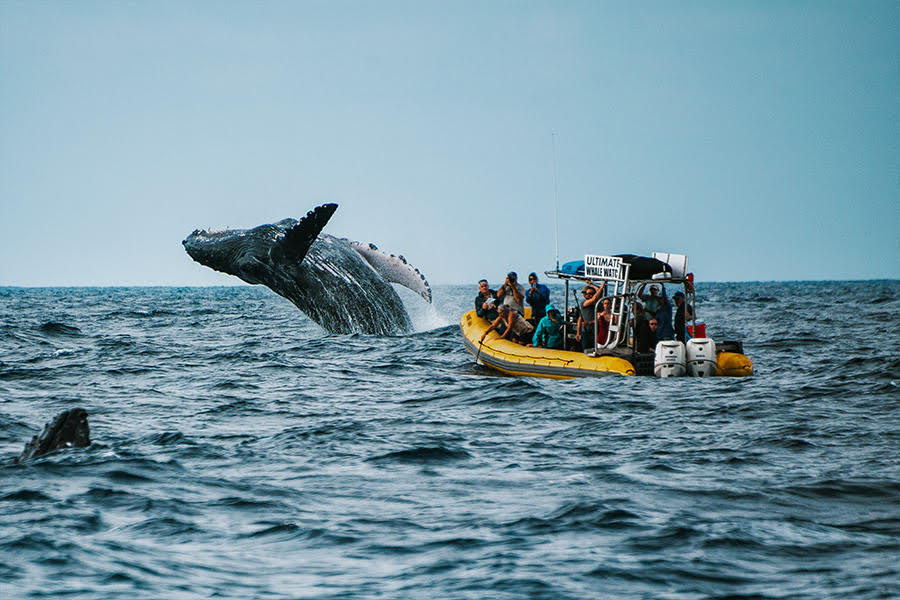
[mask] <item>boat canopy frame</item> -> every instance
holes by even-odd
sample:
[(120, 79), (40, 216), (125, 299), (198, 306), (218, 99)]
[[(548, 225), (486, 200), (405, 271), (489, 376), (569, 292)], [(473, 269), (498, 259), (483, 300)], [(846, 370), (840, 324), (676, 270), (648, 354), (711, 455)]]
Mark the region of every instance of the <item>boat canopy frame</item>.
[[(634, 311), (634, 304), (642, 295), (643, 291), (648, 285), (661, 284), (681, 285), (684, 289), (685, 301), (691, 309), (690, 318), (694, 331), (696, 331), (696, 298), (693, 282), (693, 273), (687, 273), (682, 276), (675, 276), (667, 271), (655, 274), (650, 278), (630, 279), (631, 264), (623, 262), (619, 277), (565, 273), (558, 270), (544, 271), (545, 275), (551, 278), (562, 280), (565, 286), (565, 316), (569, 311), (569, 290), (571, 281), (595, 284), (599, 282), (613, 285), (614, 289), (612, 294), (604, 295), (612, 301), (612, 316), (606, 340), (602, 344), (597, 338), (596, 324), (600, 302), (594, 303), (593, 355), (611, 354), (614, 349), (624, 344), (636, 353), (636, 338), (632, 335), (629, 343), (630, 318)], [(603, 292), (609, 292), (608, 286)], [(671, 302), (671, 295), (666, 298)], [(592, 350), (585, 350), (586, 354)]]

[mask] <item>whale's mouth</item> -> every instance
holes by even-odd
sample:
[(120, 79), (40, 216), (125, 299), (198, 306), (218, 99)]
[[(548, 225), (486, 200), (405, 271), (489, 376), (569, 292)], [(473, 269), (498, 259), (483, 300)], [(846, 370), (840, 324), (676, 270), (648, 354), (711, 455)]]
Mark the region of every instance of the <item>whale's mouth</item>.
[(185, 250), (193, 260), (201, 264), (215, 268), (213, 264), (215, 255), (218, 254), (215, 240), (207, 237), (208, 233), (204, 230), (196, 230), (182, 241)]

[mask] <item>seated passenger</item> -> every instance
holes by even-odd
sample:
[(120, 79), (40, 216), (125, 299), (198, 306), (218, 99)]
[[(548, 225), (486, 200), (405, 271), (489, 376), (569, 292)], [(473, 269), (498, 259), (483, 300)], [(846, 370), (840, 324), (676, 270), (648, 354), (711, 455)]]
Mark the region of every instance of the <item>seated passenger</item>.
[(656, 344), (659, 340), (657, 335), (658, 325), (658, 321), (654, 316), (648, 323), (649, 328), (651, 329), (652, 335), (650, 339), (651, 341), (650, 350), (655, 350)]
[(490, 322), (497, 318), (498, 315), (496, 305), (497, 296), (495, 292), (489, 288), (488, 282), (485, 278), (478, 282), (479, 292), (475, 299), (475, 308), (478, 316)]
[(601, 308), (598, 312), (597, 317), (597, 342), (602, 345), (606, 345), (609, 332), (609, 328), (612, 317), (611, 307), (612, 303), (610, 298), (603, 298)]
[(645, 353), (654, 349), (657, 341), (655, 331), (658, 322), (653, 317), (649, 322), (645, 317), (645, 312), (640, 304), (636, 304), (634, 308), (634, 316), (633, 327), (635, 342), (635, 348), (637, 352)]
[(528, 279), (530, 286), (526, 294), (526, 301), (532, 307), (531, 319), (534, 323), (538, 323), (546, 314), (546, 308), (550, 301), (550, 291), (547, 286), (538, 282), (538, 278), (536, 273), (533, 272), (529, 274)]
[(546, 305), (546, 316), (541, 319), (534, 333), (532, 340), (532, 344), (536, 347), (541, 347), (553, 349), (562, 349), (563, 345), (562, 330), (563, 320), (558, 310), (551, 304)]
[(497, 299), (504, 305), (509, 306), (521, 315), (524, 315), (524, 308), (523, 304), (525, 291), (523, 286), (517, 282), (517, 275), (515, 271), (509, 272), (503, 285), (497, 291)]
[(521, 345), (528, 345), (532, 340), (532, 335), (534, 331), (534, 327), (520, 314), (506, 305), (501, 305), (498, 309), (499, 315), (481, 337), (479, 341), (483, 341), (488, 333), (493, 329), (500, 331), (499, 326), (504, 323), (505, 327), (499, 337), (499, 339), (507, 339)]
[(601, 293), (605, 286), (604, 281), (599, 288), (591, 283), (587, 283), (582, 292), (584, 299), (579, 305), (579, 316), (577, 322), (575, 340), (581, 342), (583, 351), (594, 348), (595, 331), (594, 324), (594, 306), (599, 299)]

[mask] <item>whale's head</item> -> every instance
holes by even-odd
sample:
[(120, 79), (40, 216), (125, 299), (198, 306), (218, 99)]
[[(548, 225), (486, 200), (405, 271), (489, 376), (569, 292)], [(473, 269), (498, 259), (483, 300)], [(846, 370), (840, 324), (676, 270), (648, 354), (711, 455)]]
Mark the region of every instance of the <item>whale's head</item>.
[(234, 245), (233, 232), (221, 230), (203, 230), (197, 229), (182, 241), (185, 251), (197, 262), (205, 266), (221, 271), (225, 261), (231, 253), (228, 248)]
[(251, 283), (260, 283), (261, 269), (264, 269), (270, 246), (274, 239), (274, 234), (260, 235), (257, 229), (251, 230), (196, 230), (184, 239), (182, 243), (186, 251), (194, 261), (218, 271), (237, 276)]

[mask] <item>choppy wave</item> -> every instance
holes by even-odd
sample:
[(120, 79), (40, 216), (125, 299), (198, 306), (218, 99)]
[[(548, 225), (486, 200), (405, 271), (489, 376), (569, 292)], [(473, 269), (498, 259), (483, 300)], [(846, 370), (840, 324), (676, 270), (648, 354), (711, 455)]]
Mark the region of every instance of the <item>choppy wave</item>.
[[(568, 381), (510, 378), (488, 371), (463, 349), (456, 323), (476, 292), (472, 287), (435, 287), (435, 307), (407, 297), (417, 332), (404, 336), (327, 335), (288, 303), (262, 288), (157, 289), (0, 289), (0, 597), (145, 598), (673, 598), (900, 598), (900, 335), (900, 282), (699, 284), (698, 312), (717, 339), (742, 339), (757, 372), (751, 380), (619, 378)], [(88, 409), (93, 444), (13, 465), (27, 440), (58, 412), (77, 405)]]

